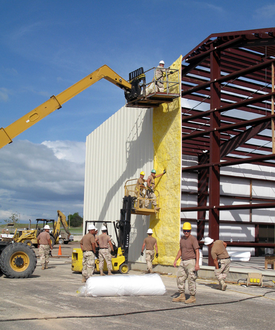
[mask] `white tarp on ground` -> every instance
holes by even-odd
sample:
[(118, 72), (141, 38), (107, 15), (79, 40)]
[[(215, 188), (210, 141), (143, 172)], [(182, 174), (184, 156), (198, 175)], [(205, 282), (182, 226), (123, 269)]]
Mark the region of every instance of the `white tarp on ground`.
[(114, 296), (122, 296), (159, 295), (163, 295), (166, 291), (166, 289), (159, 274), (148, 274), (144, 275), (112, 275), (106, 276), (90, 277), (87, 281), (85, 286), (81, 287), (79, 291), (81, 296), (90, 296), (94, 297), (103, 296), (107, 297)]

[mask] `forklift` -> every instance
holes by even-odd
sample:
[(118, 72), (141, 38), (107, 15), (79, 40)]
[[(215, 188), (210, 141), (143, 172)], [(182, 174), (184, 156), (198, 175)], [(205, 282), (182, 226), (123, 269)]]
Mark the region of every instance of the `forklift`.
[[(127, 274), (129, 270), (128, 261), (129, 247), (131, 224), (131, 214), (133, 211), (136, 198), (129, 195), (123, 198), (123, 206), (120, 212), (120, 220), (116, 221), (85, 221), (85, 233), (86, 233), (88, 224), (92, 223), (96, 226), (96, 223), (103, 223), (108, 229), (108, 224), (113, 224), (118, 244), (117, 243), (117, 247), (113, 240), (112, 243), (115, 251), (112, 254), (112, 270), (118, 272), (122, 274)], [(72, 254), (72, 259), (71, 270), (74, 272), (82, 272), (82, 265), (83, 253), (81, 248), (74, 248)], [(95, 270), (99, 273), (99, 259), (97, 258), (95, 262)], [(107, 271), (106, 261), (104, 261), (104, 266), (103, 270)]]

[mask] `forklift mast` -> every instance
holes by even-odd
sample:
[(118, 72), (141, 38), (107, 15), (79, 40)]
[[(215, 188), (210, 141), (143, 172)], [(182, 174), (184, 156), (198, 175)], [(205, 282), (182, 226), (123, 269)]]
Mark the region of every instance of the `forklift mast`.
[(131, 221), (131, 212), (133, 208), (134, 201), (136, 198), (129, 195), (128, 196), (124, 196), (123, 201), (123, 207), (120, 212), (120, 218), (119, 225), (118, 246), (121, 247), (124, 252), (125, 260), (126, 264), (128, 262), (129, 246), (130, 239)]

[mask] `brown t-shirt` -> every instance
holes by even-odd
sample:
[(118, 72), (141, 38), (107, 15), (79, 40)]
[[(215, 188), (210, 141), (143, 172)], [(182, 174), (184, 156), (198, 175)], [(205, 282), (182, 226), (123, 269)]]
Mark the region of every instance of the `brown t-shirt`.
[(229, 258), (229, 255), (224, 245), (222, 240), (216, 240), (213, 244), (211, 251), (211, 255), (213, 259), (224, 259)]
[(99, 248), (103, 249), (107, 249), (110, 245), (109, 246), (109, 241), (111, 240), (110, 236), (109, 236), (106, 234), (102, 234), (98, 236), (98, 242)]
[(45, 232), (42, 232), (38, 235), (37, 240), (39, 240), (39, 244), (42, 245), (49, 245), (48, 241), (50, 238), (50, 236), (48, 232), (44, 231)]
[(196, 258), (196, 254), (195, 251), (200, 248), (197, 240), (194, 236), (190, 235), (187, 239), (185, 236), (181, 238), (180, 243), (181, 255), (181, 259), (184, 260), (194, 259)]
[(146, 249), (147, 250), (154, 250), (154, 247), (156, 243), (157, 242), (155, 238), (151, 236), (147, 236), (149, 237), (145, 238), (143, 243), (145, 243)]
[(82, 238), (80, 242), (81, 245), (83, 245), (83, 251), (93, 251), (92, 247), (92, 243), (95, 243), (95, 238), (93, 234), (92, 234), (89, 233), (82, 237)]

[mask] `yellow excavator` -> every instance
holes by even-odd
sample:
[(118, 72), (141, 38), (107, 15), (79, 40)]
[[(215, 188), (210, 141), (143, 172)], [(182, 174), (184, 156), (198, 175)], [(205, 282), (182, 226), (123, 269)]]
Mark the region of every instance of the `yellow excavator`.
[[(51, 227), (50, 234), (52, 245), (57, 244), (62, 240), (64, 244), (68, 244), (72, 239), (69, 230), (65, 215), (59, 210), (57, 212), (58, 216), (57, 221), (50, 219), (36, 219), (36, 229), (20, 230), (15, 230), (13, 237), (9, 239), (17, 243), (24, 243), (28, 245), (37, 247), (37, 237), (47, 223)], [(65, 233), (61, 230), (61, 225), (63, 226)]]

